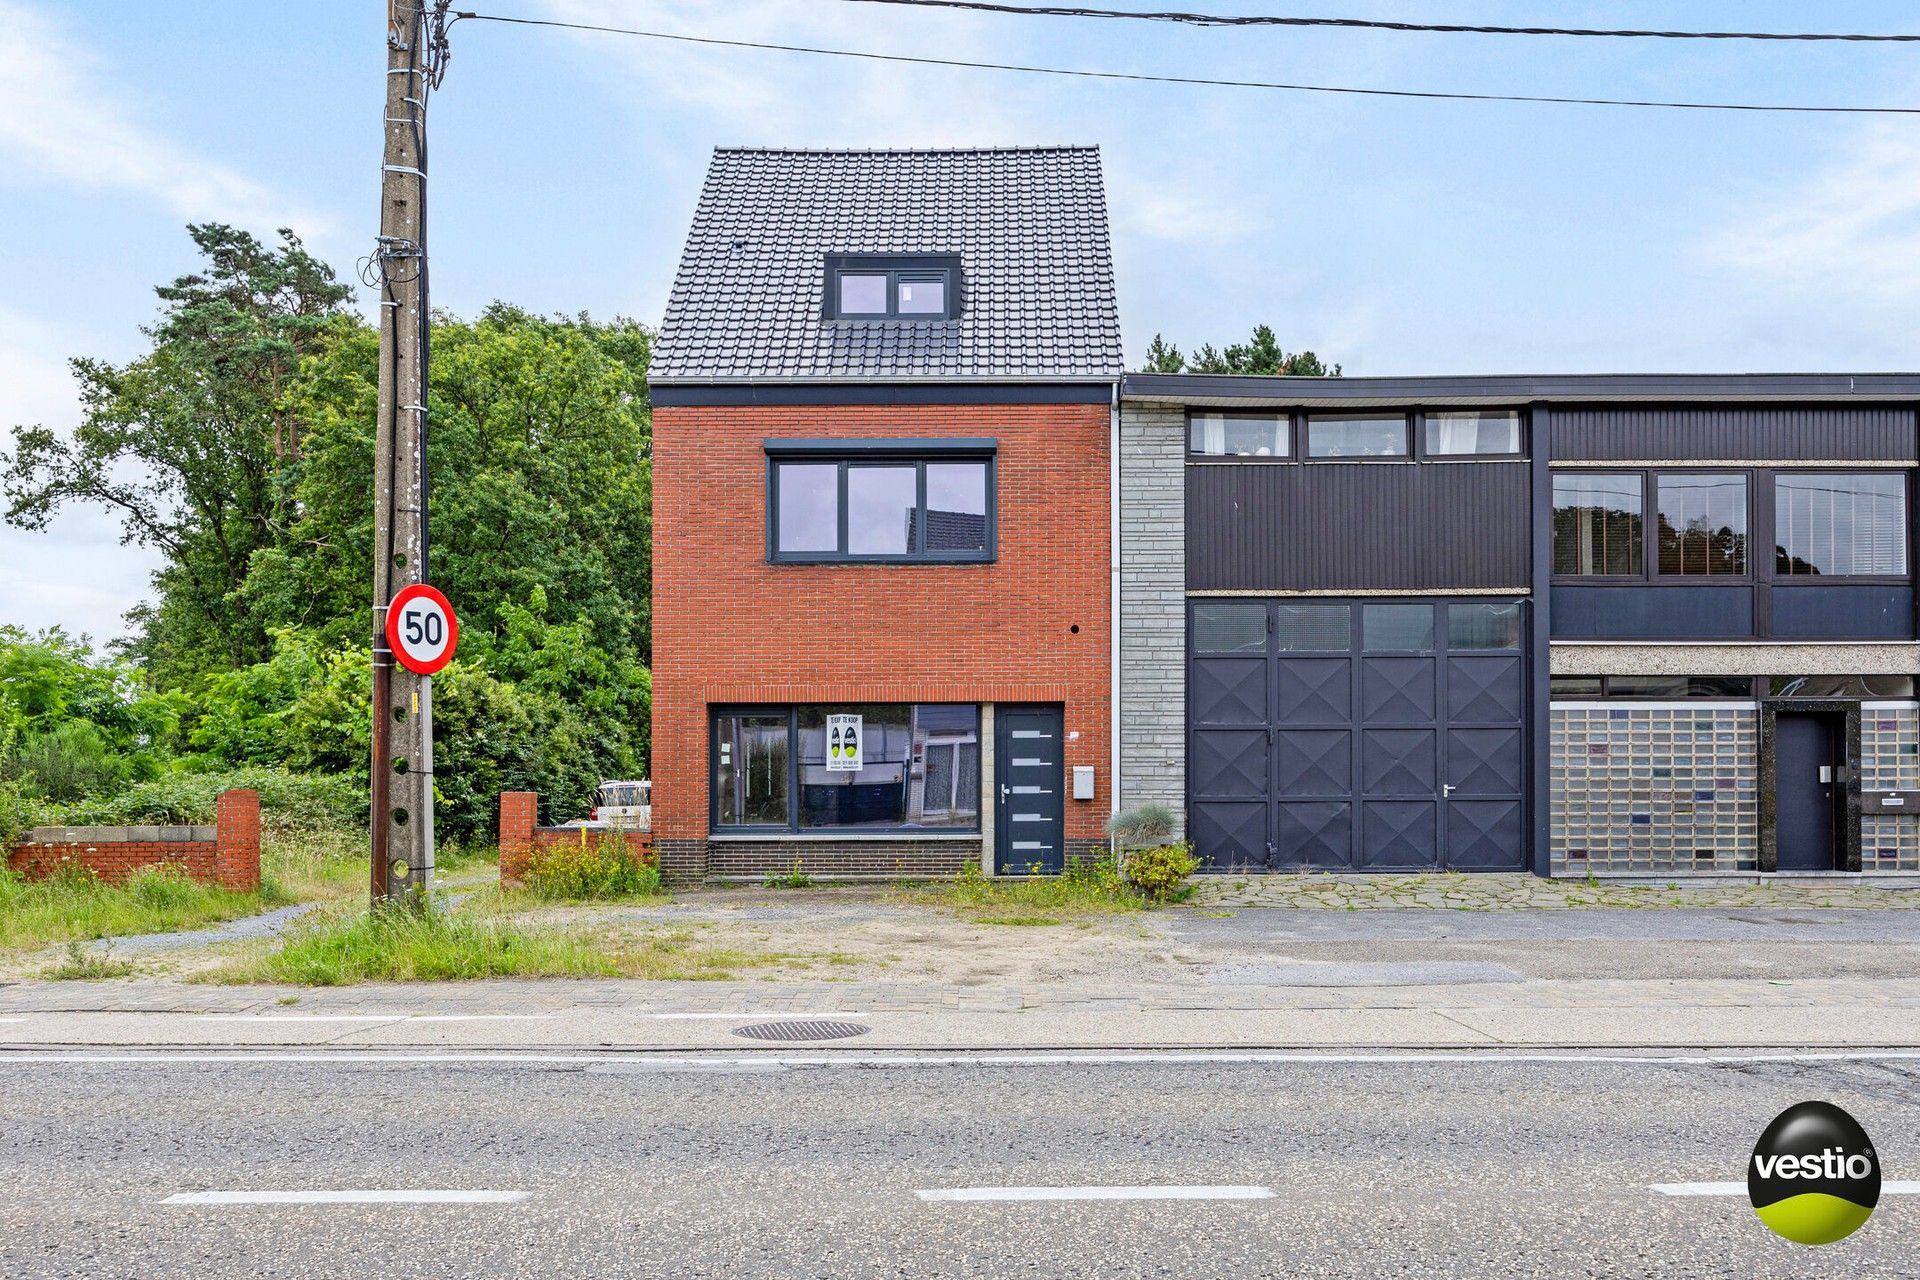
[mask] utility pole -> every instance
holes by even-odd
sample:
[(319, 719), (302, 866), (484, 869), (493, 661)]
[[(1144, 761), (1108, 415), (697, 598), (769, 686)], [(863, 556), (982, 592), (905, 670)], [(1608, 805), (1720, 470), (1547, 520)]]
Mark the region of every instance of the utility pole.
[(402, 587), (428, 581), (427, 436), (426, 102), (446, 63), (447, 0), (388, 0), (388, 44), (379, 238), (363, 278), (379, 291), (380, 356), (375, 454), (374, 591), (372, 626), (371, 893), (373, 902), (425, 902), (434, 868), (432, 679), (397, 666), (386, 635), (388, 604)]

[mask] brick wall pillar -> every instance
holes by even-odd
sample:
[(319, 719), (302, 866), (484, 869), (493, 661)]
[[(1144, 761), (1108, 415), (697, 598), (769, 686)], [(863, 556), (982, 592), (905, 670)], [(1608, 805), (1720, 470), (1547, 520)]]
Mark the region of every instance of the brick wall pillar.
[(498, 853), (500, 881), (503, 886), (515, 886), (521, 883), (532, 853), (537, 815), (537, 793), (524, 791), (501, 792), (500, 803)]
[(259, 890), (261, 878), (261, 813), (258, 792), (245, 789), (236, 789), (221, 793), (215, 801), (216, 835), (213, 874), (215, 881), (223, 887), (243, 892)]

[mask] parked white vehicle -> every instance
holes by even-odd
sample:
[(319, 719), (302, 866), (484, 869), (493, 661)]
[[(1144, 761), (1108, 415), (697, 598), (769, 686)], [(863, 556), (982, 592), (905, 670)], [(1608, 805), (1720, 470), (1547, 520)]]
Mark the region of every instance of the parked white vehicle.
[(595, 804), (590, 815), (590, 821), (644, 830), (650, 829), (651, 815), (651, 780), (610, 780), (601, 782), (596, 790)]

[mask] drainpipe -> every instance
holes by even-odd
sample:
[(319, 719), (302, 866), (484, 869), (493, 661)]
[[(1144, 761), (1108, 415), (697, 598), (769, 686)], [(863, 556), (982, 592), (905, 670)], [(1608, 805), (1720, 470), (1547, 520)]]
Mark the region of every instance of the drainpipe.
[(1112, 385), (1110, 408), (1110, 504), (1110, 553), (1111, 571), (1110, 594), (1110, 752), (1110, 812), (1117, 814), (1121, 808), (1121, 528), (1121, 430), (1120, 383), (1117, 379)]

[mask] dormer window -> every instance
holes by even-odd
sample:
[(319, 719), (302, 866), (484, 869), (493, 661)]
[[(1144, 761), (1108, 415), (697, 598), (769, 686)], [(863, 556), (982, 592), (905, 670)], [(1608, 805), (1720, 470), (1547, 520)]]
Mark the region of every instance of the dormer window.
[(837, 320), (949, 320), (959, 314), (960, 266), (958, 255), (891, 255), (845, 254), (827, 256), (825, 316)]

